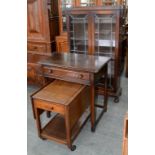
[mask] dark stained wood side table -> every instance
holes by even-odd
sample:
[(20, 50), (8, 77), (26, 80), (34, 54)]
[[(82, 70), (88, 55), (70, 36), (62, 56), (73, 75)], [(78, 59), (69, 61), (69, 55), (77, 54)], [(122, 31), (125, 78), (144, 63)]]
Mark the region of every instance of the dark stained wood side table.
[[(90, 86), (90, 91), (91, 89), (90, 95), (91, 101), (90, 105), (91, 117), (91, 131), (94, 132), (97, 124), (102, 116), (107, 110), (107, 96), (107, 74), (108, 62), (109, 62), (111, 58), (109, 57), (100, 56), (88, 55), (81, 54), (65, 53), (56, 53), (58, 52), (54, 53), (50, 56), (46, 58), (41, 60), (38, 62), (42, 67), (42, 76), (50, 78), (62, 80), (72, 82), (88, 85)], [(105, 78), (105, 89), (104, 104), (102, 105), (97, 105), (95, 102), (97, 95), (95, 89), (95, 85), (96, 85), (98, 81), (104, 74)], [(102, 108), (102, 112), (96, 120), (96, 110), (95, 106), (96, 107)]]
[[(40, 90), (31, 95), (33, 113), (36, 119), (36, 121), (38, 132), (38, 136), (42, 139), (47, 139), (56, 141), (63, 144), (66, 144), (71, 151), (73, 151), (76, 149), (76, 145), (72, 145), (73, 142), (82, 128), (84, 126), (90, 115), (89, 102), (90, 104), (90, 90), (89, 86), (84, 85), (60, 80), (54, 80), (54, 81), (40, 89)], [(41, 121), (40, 116), (45, 110), (56, 113), (54, 117), (44, 125), (42, 123), (42, 119)]]

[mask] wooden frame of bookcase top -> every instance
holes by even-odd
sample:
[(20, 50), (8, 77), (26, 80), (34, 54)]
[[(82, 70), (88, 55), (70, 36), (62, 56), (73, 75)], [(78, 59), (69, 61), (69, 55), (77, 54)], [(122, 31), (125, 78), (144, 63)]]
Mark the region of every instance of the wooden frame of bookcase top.
[[(113, 86), (112, 88), (108, 88), (108, 95), (114, 97), (114, 102), (119, 102), (119, 97), (121, 94), (122, 89), (120, 87), (120, 72), (121, 48), (120, 31), (120, 27), (122, 8), (121, 6), (117, 6), (113, 7), (112, 6), (108, 6), (108, 7), (93, 7), (82, 8), (82, 7), (70, 9), (65, 11), (65, 12), (67, 19), (67, 29), (69, 48), (70, 46), (70, 15), (74, 15), (87, 14), (88, 16), (88, 54), (92, 55), (93, 54), (95, 53), (95, 36), (94, 15), (97, 14), (113, 15), (113, 13), (116, 17), (115, 36), (115, 42), (114, 57), (113, 62), (114, 60), (114, 73), (113, 82)], [(97, 90), (98, 88), (98, 93), (104, 95), (104, 90), (102, 84), (99, 84)]]
[[(58, 4), (59, 8), (58, 7), (59, 17), (59, 29), (60, 35), (65, 35), (66, 37), (67, 34), (68, 33), (63, 31), (62, 15), (62, 1), (64, 0), (58, 0)], [(112, 4), (111, 0), (107, 0), (104, 4), (103, 1), (103, 0), (95, 0), (95, 5), (96, 7), (101, 6), (105, 6), (103, 5), (108, 6), (112, 5)], [(73, 0), (71, 4), (73, 8), (79, 7), (82, 8), (88, 8), (86, 7), (81, 6), (81, 0)], [(123, 3), (123, 0), (117, 0), (116, 4), (119, 5), (123, 5), (124, 1)]]

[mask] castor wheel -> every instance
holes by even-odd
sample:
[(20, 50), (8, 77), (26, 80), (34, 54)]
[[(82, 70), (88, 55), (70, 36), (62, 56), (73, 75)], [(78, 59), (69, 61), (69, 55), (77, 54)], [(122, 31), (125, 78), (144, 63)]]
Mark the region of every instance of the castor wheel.
[(119, 101), (119, 97), (115, 97), (114, 100), (115, 103), (118, 103)]
[(72, 145), (70, 149), (71, 149), (71, 151), (77, 150), (76, 149), (76, 145)]
[(46, 140), (46, 138), (40, 137), (42, 140)]
[(104, 112), (107, 112), (107, 108), (104, 108)]
[(107, 111), (107, 109), (104, 109), (105, 114)]
[(122, 94), (122, 91), (120, 91), (119, 96), (123, 95)]
[(91, 130), (93, 132), (95, 132), (95, 127), (92, 127)]
[(47, 118), (50, 118), (51, 117), (51, 113), (52, 112), (48, 111), (46, 113)]

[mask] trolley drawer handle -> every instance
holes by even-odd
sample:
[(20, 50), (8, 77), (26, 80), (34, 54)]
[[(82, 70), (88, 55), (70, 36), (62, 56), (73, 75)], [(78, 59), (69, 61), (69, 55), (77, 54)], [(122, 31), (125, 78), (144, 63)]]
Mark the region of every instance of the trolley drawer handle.
[(52, 73), (53, 73), (53, 70), (50, 70), (47, 72)]
[(81, 79), (82, 79), (84, 75), (82, 74), (81, 74), (77, 77)]
[(51, 110), (54, 110), (54, 107), (51, 107)]
[(35, 50), (39, 48), (36, 46), (33, 47), (34, 51)]

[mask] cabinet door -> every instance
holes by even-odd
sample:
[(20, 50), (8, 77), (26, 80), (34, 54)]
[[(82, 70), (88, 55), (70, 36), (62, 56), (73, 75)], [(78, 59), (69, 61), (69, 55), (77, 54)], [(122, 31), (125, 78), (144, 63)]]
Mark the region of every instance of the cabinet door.
[(63, 34), (67, 35), (66, 34), (67, 29), (66, 16), (64, 12), (65, 10), (71, 8), (75, 6), (76, 2), (76, 0), (58, 0), (59, 12), (59, 30), (61, 35), (65, 35)]
[(95, 35), (94, 33), (95, 41), (95, 53), (98, 55), (104, 55), (112, 57), (114, 60), (115, 55), (115, 51), (116, 33), (116, 15), (112, 14), (108, 15), (100, 14), (96, 14), (95, 17)]
[(114, 14), (96, 14), (94, 17), (94, 30), (95, 28), (94, 35), (94, 46), (95, 44), (94, 51), (95, 55), (106, 56), (110, 57), (113, 59), (109, 62), (108, 67), (108, 72), (109, 78), (108, 87), (113, 88), (114, 86), (114, 77), (116, 73), (115, 74), (115, 69), (116, 49), (116, 15)]
[(68, 18), (70, 24), (68, 26), (70, 42), (70, 52), (75, 53), (88, 54), (88, 45), (89, 41), (88, 36), (88, 24), (89, 18), (87, 14), (71, 14), (73, 15), (69, 15)]
[(48, 13), (47, 6), (47, 1), (45, 0), (28, 0), (27, 10), (27, 14), (28, 28), (28, 41), (38, 41), (43, 42), (48, 41), (50, 40), (49, 31)]

